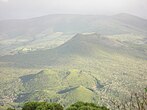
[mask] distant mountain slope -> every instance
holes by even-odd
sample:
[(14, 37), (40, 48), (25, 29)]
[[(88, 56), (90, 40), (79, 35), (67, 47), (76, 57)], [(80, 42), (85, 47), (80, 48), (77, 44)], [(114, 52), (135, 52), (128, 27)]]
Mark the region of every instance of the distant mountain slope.
[(116, 53), (124, 55), (129, 55), (146, 59), (146, 52), (142, 50), (139, 48), (131, 47), (129, 43), (125, 42), (121, 42), (121, 41), (105, 37), (101, 37), (101, 35), (94, 33), (87, 33), (83, 34), (78, 34), (76, 35), (71, 39), (62, 45), (56, 48), (52, 49), (43, 50), (31, 52), (23, 54), (9, 55), (1, 57), (0, 56), (0, 60), (1, 62), (12, 63), (15, 65), (24, 66), (22, 67), (40, 66), (40, 67), (45, 66), (62, 65), (71, 64), (76, 60), (78, 61), (77, 57), (85, 58), (85, 57), (94, 59), (92, 58), (106, 58), (113, 57), (112, 54)]
[(6, 38), (20, 37), (29, 38), (33, 36), (41, 36), (41, 35), (45, 36), (49, 34), (50, 33), (56, 32), (71, 33), (91, 32), (96, 32), (102, 34), (115, 34), (130, 33), (134, 33), (147, 34), (146, 32), (147, 28), (147, 20), (131, 15), (127, 14), (117, 14), (119, 15), (111, 16), (107, 16), (87, 15), (51, 15), (35, 18), (31, 19), (19, 20), (12, 20), (0, 21), (0, 37), (1, 39)]
[(140, 18), (136, 16), (128, 14), (120, 14), (112, 16), (92, 15), (74, 15), (58, 14), (56, 15), (49, 15), (36, 18), (20, 20), (6, 20), (0, 21), (0, 56), (7, 55), (12, 55), (18, 53), (22, 53), (28, 51), (32, 51), (50, 48), (56, 47), (63, 43), (78, 33), (89, 33), (94, 32), (98, 33), (102, 35), (109, 35), (130, 34), (142, 35), (146, 36), (147, 34), (147, 20), (145, 19)]
[(123, 23), (124, 23), (124, 26), (132, 28), (137, 31), (141, 30), (139, 31), (142, 32), (146, 34), (147, 34), (146, 28), (147, 30), (146, 26), (147, 28), (147, 19), (144, 19), (133, 15), (127, 14), (121, 13), (123, 14), (119, 14), (114, 16), (113, 15), (114, 19), (118, 20)]

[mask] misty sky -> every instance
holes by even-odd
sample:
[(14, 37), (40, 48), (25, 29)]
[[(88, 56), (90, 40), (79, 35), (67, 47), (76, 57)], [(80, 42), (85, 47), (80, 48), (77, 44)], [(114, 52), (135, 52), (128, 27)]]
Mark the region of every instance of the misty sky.
[(50, 14), (85, 14), (104, 15), (111, 15), (119, 13), (128, 13), (136, 15), (147, 19), (147, 0), (0, 0), (0, 19), (6, 19), (23, 18), (27, 18), (45, 15)]

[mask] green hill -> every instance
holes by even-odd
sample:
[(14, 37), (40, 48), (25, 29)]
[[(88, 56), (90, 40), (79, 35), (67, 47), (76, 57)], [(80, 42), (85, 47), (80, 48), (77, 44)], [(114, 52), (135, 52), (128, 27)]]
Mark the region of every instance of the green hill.
[(79, 86), (69, 91), (64, 93), (63, 95), (62, 93), (62, 97), (64, 97), (61, 101), (60, 99), (60, 103), (65, 103), (63, 104), (70, 105), (68, 104), (73, 103), (77, 101), (92, 102), (97, 102), (95, 101), (99, 99), (98, 98), (94, 92), (89, 89), (88, 89), (83, 86)]
[[(71, 69), (66, 71), (55, 69), (45, 69), (47, 70), (40, 71), (40, 72), (36, 74), (28, 75), (20, 77), (24, 89), (23, 90), (17, 97), (14, 101), (15, 102), (36, 101), (34, 100), (41, 101), (60, 102), (66, 105), (67, 105), (80, 100), (83, 101), (89, 101), (87, 102), (95, 101), (97, 96), (95, 91), (102, 89), (104, 87), (97, 78), (90, 74), (85, 71), (80, 70), (76, 69)], [(87, 98), (85, 100), (85, 94)], [(74, 99), (72, 98), (75, 97)], [(65, 99), (66, 97), (66, 101)]]
[(73, 87), (81, 85), (83, 85), (87, 87), (95, 89), (95, 90), (100, 88), (104, 86), (102, 85), (101, 85), (98, 79), (91, 74), (81, 70), (75, 69), (71, 69), (66, 71), (65, 69), (64, 71), (61, 69), (62, 70), (48, 69), (46, 70), (44, 70), (36, 74), (23, 76), (21, 77), (20, 78), (23, 84), (26, 88), (29, 88), (25, 91), (40, 91), (45, 89), (52, 90), (60, 90), (61, 88), (68, 87)]

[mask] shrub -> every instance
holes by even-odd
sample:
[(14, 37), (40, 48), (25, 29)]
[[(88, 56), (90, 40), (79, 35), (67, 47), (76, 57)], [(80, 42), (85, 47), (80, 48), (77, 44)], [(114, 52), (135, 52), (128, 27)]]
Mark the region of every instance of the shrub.
[(29, 102), (25, 103), (22, 109), (23, 110), (36, 110), (36, 108), (41, 104), (38, 102)]
[(28, 102), (26, 103), (25, 103), (22, 109), (23, 110), (63, 110), (63, 108), (60, 104), (54, 103), (40, 102)]
[(76, 103), (71, 105), (71, 106), (66, 109), (67, 110), (110, 110), (108, 109), (107, 108), (102, 106), (103, 107), (99, 106), (98, 106), (93, 103), (88, 103), (80, 102), (76, 102)]

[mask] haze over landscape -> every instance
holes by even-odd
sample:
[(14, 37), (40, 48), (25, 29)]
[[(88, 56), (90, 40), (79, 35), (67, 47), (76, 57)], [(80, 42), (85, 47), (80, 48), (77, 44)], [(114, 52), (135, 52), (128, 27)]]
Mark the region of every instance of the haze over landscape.
[[(63, 110), (62, 106), (68, 110), (146, 110), (147, 106), (146, 102), (147, 96), (147, 25), (146, 0), (138, 1), (140, 0), (86, 0), (88, 1), (80, 0), (53, 0), (0, 0), (0, 110)], [(54, 104), (56, 103), (60, 104), (61, 106)], [(28, 109), (30, 108), (27, 107), (37, 107)], [(133, 97), (132, 94), (136, 94)], [(43, 108), (44, 106), (49, 108)]]
[(145, 0), (102, 0), (59, 0), (16, 0), (0, 0), (0, 19), (12, 19), (25, 18), (29, 18), (46, 15), (51, 14), (83, 14), (90, 15), (112, 15), (120, 13), (128, 13), (139, 16), (145, 18), (147, 18), (147, 14), (146, 9), (147, 11), (147, 5), (146, 7), (147, 1)]

